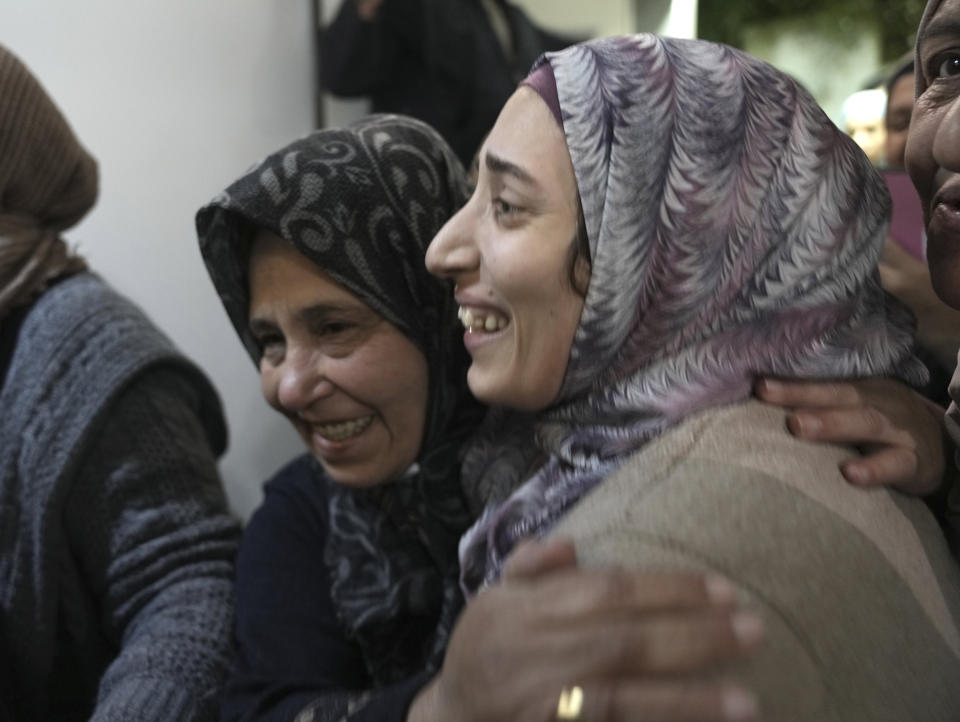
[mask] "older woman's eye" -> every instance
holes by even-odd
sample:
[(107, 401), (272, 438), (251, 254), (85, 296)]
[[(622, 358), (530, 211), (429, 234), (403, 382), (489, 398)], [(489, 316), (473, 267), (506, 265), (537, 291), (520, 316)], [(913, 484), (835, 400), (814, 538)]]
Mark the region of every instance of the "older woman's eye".
[(357, 327), (354, 323), (346, 321), (331, 321), (320, 322), (314, 326), (314, 332), (317, 336), (324, 337), (328, 337), (337, 336), (347, 332)]
[(934, 78), (940, 78), (951, 77), (960, 75), (960, 52), (953, 51), (942, 54), (935, 60), (935, 64), (936, 72)]
[(260, 351), (261, 358), (270, 361), (275, 361), (283, 356), (285, 348), (285, 342), (282, 336), (278, 335), (263, 335), (265, 336), (256, 337), (255, 340)]

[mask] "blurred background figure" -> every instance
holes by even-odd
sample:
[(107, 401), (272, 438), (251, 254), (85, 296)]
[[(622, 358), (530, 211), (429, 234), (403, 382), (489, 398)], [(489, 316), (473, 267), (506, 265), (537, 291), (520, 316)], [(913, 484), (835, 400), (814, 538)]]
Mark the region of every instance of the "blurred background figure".
[(885, 82), (886, 102), (884, 117), (885, 139), (885, 162), (887, 169), (904, 170), (904, 157), (906, 142), (914, 101), (914, 64), (913, 51), (909, 51), (897, 63)]
[(443, 135), (466, 166), (497, 117), (501, 107), (539, 54), (565, 47), (578, 40), (549, 32), (537, 26), (520, 8), (503, 0), (344, 0), (336, 17), (320, 36), (320, 72), (322, 87), (336, 95), (349, 97), (370, 95), (374, 112), (405, 113), (429, 123)]
[(884, 151), (884, 112), (886, 101), (886, 93), (877, 87), (854, 92), (843, 102), (842, 113), (844, 122), (843, 127), (846, 133), (854, 139), (874, 165), (881, 165)]
[(883, 75), (874, 75), (863, 89), (853, 93), (844, 100), (842, 107), (843, 128), (856, 141), (876, 166), (897, 171), (904, 171), (904, 156), (907, 134), (914, 102), (914, 64), (912, 50), (895, 61), (890, 72)]

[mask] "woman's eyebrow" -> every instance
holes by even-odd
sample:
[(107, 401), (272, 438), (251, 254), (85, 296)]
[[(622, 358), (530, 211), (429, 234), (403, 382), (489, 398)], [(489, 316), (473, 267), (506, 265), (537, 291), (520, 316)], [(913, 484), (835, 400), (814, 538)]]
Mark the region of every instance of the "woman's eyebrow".
[(490, 172), (510, 175), (529, 185), (535, 186), (539, 185), (530, 173), (521, 167), (513, 163), (493, 154), (488, 151), (485, 155), (485, 166)]
[[(299, 322), (307, 325), (321, 323), (326, 320), (332, 315), (340, 316), (347, 314), (354, 316), (362, 315), (365, 310), (350, 304), (334, 303), (320, 303), (297, 309), (293, 316)], [(248, 320), (248, 326), (252, 333), (263, 332), (269, 332), (276, 328), (276, 323), (268, 318), (253, 316)]]
[(358, 308), (352, 305), (333, 302), (334, 303), (321, 303), (305, 307), (299, 310), (295, 313), (295, 317), (302, 322), (307, 324), (324, 322), (332, 315), (338, 315), (349, 314), (354, 316), (362, 313), (363, 309)]
[(273, 331), (276, 327), (274, 323), (263, 318), (255, 317), (249, 318), (248, 327), (250, 332), (255, 336), (265, 334)]

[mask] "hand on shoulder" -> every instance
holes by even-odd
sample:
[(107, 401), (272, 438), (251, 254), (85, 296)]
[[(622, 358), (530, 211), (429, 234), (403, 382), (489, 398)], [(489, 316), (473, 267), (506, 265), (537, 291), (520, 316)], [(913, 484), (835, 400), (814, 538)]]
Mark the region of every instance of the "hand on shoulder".
[(521, 546), (509, 564), (504, 582), (486, 589), (469, 604), (455, 628), (441, 673), (416, 702), (409, 720), (457, 719), (466, 722), (503, 720), (534, 721), (556, 719), (561, 692), (579, 687), (580, 719), (598, 721), (645, 719), (672, 720), (751, 720), (758, 711), (751, 695), (729, 683), (695, 681), (690, 675), (747, 652), (759, 644), (763, 631), (758, 618), (736, 612), (733, 587), (725, 580), (686, 574), (579, 569), (571, 543), (558, 540)]
[(840, 382), (801, 381), (765, 378), (756, 382), (755, 393), (761, 400), (790, 409), (787, 426), (793, 434), (804, 439), (857, 445), (863, 453), (862, 457), (845, 462), (841, 470), (847, 481), (860, 486), (892, 485), (904, 492), (916, 495), (926, 495), (935, 492), (943, 481), (950, 445), (945, 439), (942, 408), (896, 380), (882, 378)]

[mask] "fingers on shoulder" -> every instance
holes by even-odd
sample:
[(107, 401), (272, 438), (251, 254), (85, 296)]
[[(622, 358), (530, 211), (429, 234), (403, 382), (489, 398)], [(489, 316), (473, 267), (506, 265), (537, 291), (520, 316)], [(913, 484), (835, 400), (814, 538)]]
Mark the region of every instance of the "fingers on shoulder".
[(913, 447), (912, 437), (894, 426), (886, 414), (875, 407), (866, 405), (848, 407), (813, 409), (806, 408), (792, 414), (788, 420), (788, 426), (795, 435), (805, 439), (862, 444), (898, 444), (907, 447)]
[(861, 399), (857, 385), (847, 382), (801, 381), (783, 379), (761, 378), (755, 385), (755, 392), (759, 398), (770, 403), (797, 408), (825, 408), (860, 404)]
[(598, 617), (610, 619), (612, 615), (642, 615), (683, 610), (699, 609), (712, 606), (728, 606), (735, 601), (735, 590), (730, 583), (719, 577), (684, 573), (631, 571), (618, 569), (586, 570), (577, 569), (557, 573), (539, 582), (539, 594), (547, 610), (555, 615), (573, 617)]
[(729, 684), (706, 684), (702, 683), (648, 680), (640, 682), (615, 682), (582, 686), (582, 708), (579, 720), (606, 720), (610, 722), (632, 722), (639, 719), (648, 722), (741, 722), (757, 719), (758, 706), (754, 697), (744, 690)]

